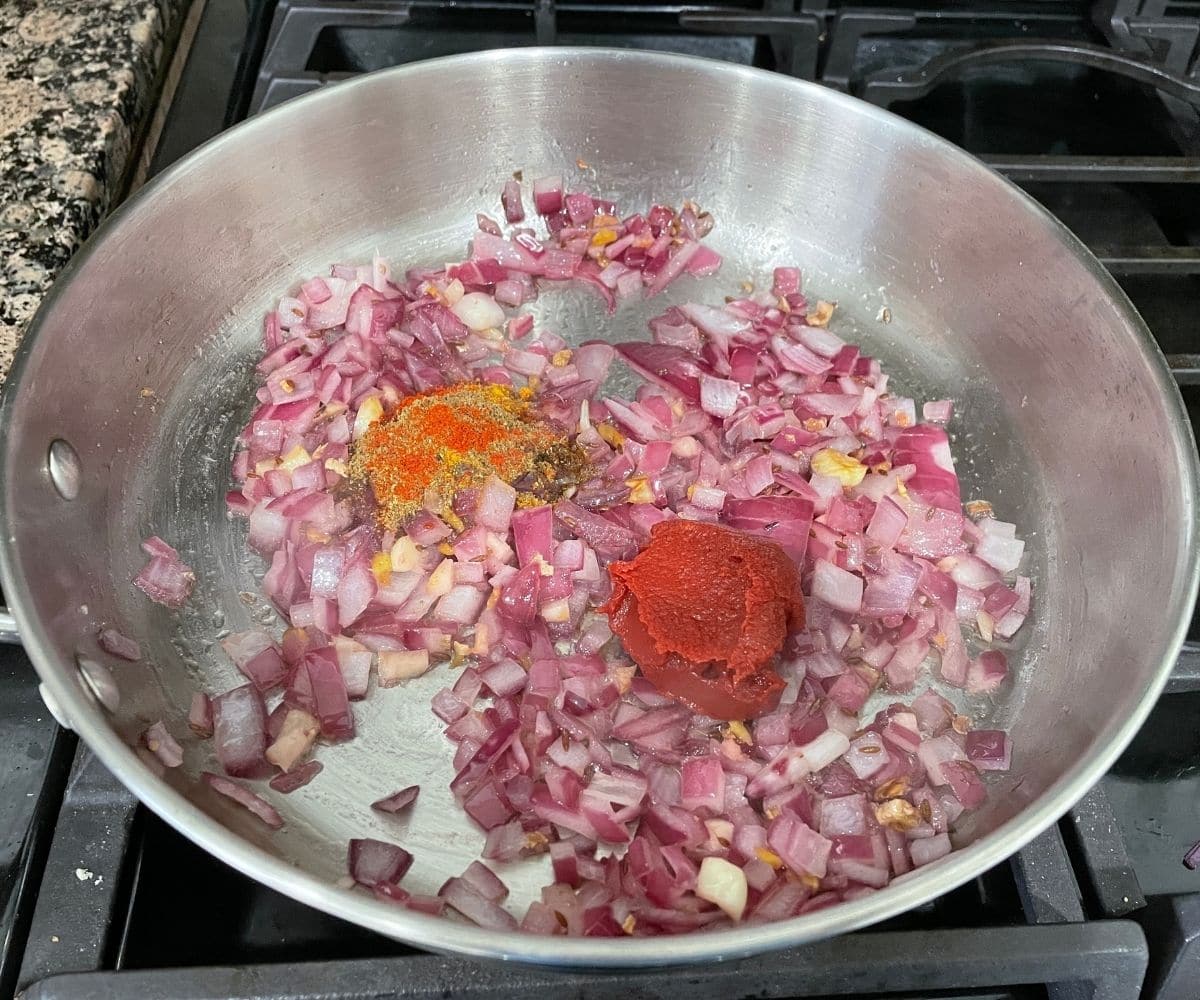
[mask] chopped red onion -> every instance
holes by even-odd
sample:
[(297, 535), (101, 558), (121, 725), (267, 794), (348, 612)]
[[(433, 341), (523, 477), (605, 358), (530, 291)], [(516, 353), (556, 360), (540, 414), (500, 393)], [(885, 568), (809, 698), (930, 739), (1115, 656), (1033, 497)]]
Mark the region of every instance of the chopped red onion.
[(216, 755), (223, 769), (230, 775), (236, 777), (261, 777), (266, 771), (266, 715), (261, 696), (251, 683), (231, 690), (212, 699), (213, 736)]
[(407, 851), (396, 845), (370, 838), (350, 839), (348, 850), (348, 869), (350, 877), (358, 884), (369, 887), (385, 884), (395, 885), (401, 881), (413, 863), (413, 856)]
[(546, 176), (534, 181), (532, 187), (535, 210), (542, 216), (552, 216), (563, 208), (563, 184), (561, 176)]
[(831, 842), (814, 831), (797, 817), (784, 813), (771, 822), (768, 834), (768, 843), (777, 856), (794, 872), (801, 875), (809, 875), (821, 878), (825, 876), (828, 857), (832, 847)]
[(196, 692), (193, 697), (188, 716), (189, 727), (200, 737), (205, 738), (212, 736), (214, 731), (212, 704), (208, 695), (203, 692)]
[(284, 824), (283, 819), (271, 804), (241, 784), (227, 778), (208, 772), (202, 772), (201, 777), (203, 781), (219, 793), (231, 799), (249, 811), (271, 829), (281, 829)]
[(509, 180), (504, 185), (501, 197), (502, 204), (507, 222), (511, 224), (520, 222), (526, 217), (522, 201), (520, 183), (515, 180)]
[(485, 928), (501, 930), (517, 930), (517, 921), (504, 909), (482, 895), (462, 878), (451, 878), (440, 890), (439, 895), (447, 904), (473, 923)]
[(268, 783), (272, 789), (283, 794), (288, 794), (308, 784), (324, 769), (320, 761), (310, 759), (292, 770), (275, 775)]
[[(271, 779), (278, 792), (302, 786), (321, 766), (306, 757), (315, 739), (342, 740), (354, 734), (349, 699), (368, 696), (374, 656), (382, 688), (422, 675), (447, 657), (469, 664), (431, 702), (453, 745), (453, 795), (487, 835), (484, 857), (508, 862), (549, 851), (555, 879), (521, 924), (533, 933), (608, 934), (685, 932), (727, 919), (781, 919), (866, 893), (950, 850), (947, 831), (985, 792), (978, 771), (1007, 767), (1012, 746), (1002, 732), (950, 732), (956, 710), (933, 690), (864, 717), (871, 692), (909, 692), (931, 662), (945, 681), (974, 693), (994, 690), (1008, 670), (1002, 653), (974, 643), (1012, 636), (1031, 612), (1030, 580), (1011, 577), (1024, 553), (1013, 524), (965, 520), (944, 423), (953, 415), (949, 400), (917, 403), (894, 392), (879, 363), (843, 342), (802, 294), (799, 268), (776, 268), (772, 289), (716, 306), (689, 302), (650, 321), (651, 342), (568, 344), (520, 310), (550, 281), (572, 280), (600, 294), (610, 308), (634, 291), (654, 295), (682, 274), (709, 275), (721, 257), (700, 243), (713, 221), (692, 204), (632, 215), (553, 176), (532, 185), (539, 232), (479, 217), (469, 261), (399, 274), (380, 258), (307, 282), (267, 317), (258, 406), (239, 440), (229, 511), (248, 518), (249, 543), (271, 560), (263, 590), (292, 626), (279, 644), (266, 635), (229, 638), (230, 656), (253, 683), (217, 698), (217, 755), (232, 773), (265, 774), (263, 753), (290, 770)], [(611, 593), (607, 564), (636, 554), (655, 523), (672, 516), (704, 519), (774, 540), (798, 563), (808, 602), (808, 627), (790, 638), (779, 665), (788, 687), (778, 707), (740, 732), (693, 715), (638, 676), (596, 610)], [(493, 478), (409, 519), (397, 540), (345, 500), (342, 485), (355, 441), (408, 394), (471, 378), (530, 390), (532, 405), (575, 439), (592, 476), (553, 504), (518, 508), (516, 485)], [(381, 899), (432, 913), (447, 905), (481, 926), (514, 929), (499, 878), (477, 863), (435, 898), (411, 896), (387, 868), (402, 848), (359, 841), (360, 879)], [(904, 834), (880, 825), (870, 794), (886, 786), (931, 817)], [(605, 398), (600, 391), (617, 352), (646, 382), (631, 399)], [(520, 185), (513, 179), (500, 195), (507, 223), (523, 222)], [(285, 682), (284, 703), (266, 720), (260, 693)], [(384, 812), (410, 807), (416, 785), (375, 803)], [(147, 543), (152, 562), (178, 560), (169, 546)], [(205, 703), (198, 700), (188, 721), (204, 732)], [(621, 857), (595, 853), (602, 842), (625, 845)]]
[(1000, 650), (986, 650), (968, 664), (966, 676), (966, 686), (968, 691), (975, 694), (995, 692), (1007, 677), (1007, 659)]
[(508, 888), (498, 876), (478, 860), (470, 864), (461, 877), (462, 881), (466, 882), (473, 889), (485, 898), (495, 903), (502, 902), (509, 892)]
[(142, 547), (150, 557), (149, 561), (132, 582), (153, 601), (173, 609), (181, 608), (189, 596), (196, 580), (193, 570), (183, 563), (177, 551), (155, 536), (143, 542)]
[(812, 596), (839, 611), (849, 614), (856, 614), (863, 604), (863, 581), (861, 577), (847, 571), (824, 559), (818, 559), (814, 566), (811, 587)]
[(420, 785), (412, 785), (376, 801), (371, 804), (372, 809), (389, 814), (396, 814), (404, 810), (417, 800), (420, 789)]
[(183, 762), (183, 750), (166, 728), (162, 721), (158, 721), (149, 727), (142, 736), (142, 744), (161, 761), (168, 768), (179, 767)]
[(112, 655), (130, 662), (135, 662), (141, 660), (141, 652), (139, 644), (114, 628), (103, 628), (98, 633), (97, 637), (100, 647)]
[(945, 856), (950, 853), (952, 848), (948, 835), (943, 832), (927, 838), (911, 840), (908, 845), (908, 849), (913, 867), (921, 867)]

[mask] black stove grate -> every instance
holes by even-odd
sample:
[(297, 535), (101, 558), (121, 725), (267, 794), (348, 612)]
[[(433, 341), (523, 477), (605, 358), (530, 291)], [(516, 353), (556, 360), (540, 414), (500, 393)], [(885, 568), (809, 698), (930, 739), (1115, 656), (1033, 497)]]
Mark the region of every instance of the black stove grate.
[[(524, 998), (550, 992), (597, 1000), (660, 996), (665, 988), (685, 987), (694, 1000), (731, 1000), (742, 997), (1019, 997), (1048, 996), (1056, 1000), (1132, 1000), (1138, 996), (1150, 957), (1140, 925), (1117, 916), (1145, 903), (1119, 835), (1091, 842), (1096, 868), (1080, 870), (1084, 884), (1101, 886), (1095, 905), (1082, 894), (1061, 830), (1053, 826), (1011, 860), (937, 900), (873, 929), (761, 959), (671, 972), (565, 973), (427, 955), (329, 917), (239, 876), (146, 813), (86, 748), (80, 748), (68, 784), (21, 970), (25, 1000), (169, 1000), (212, 997), (227, 1000), (276, 1000), (467, 997)], [(1098, 787), (1070, 817), (1074, 828), (1088, 829), (1109, 813), (1104, 791)]]

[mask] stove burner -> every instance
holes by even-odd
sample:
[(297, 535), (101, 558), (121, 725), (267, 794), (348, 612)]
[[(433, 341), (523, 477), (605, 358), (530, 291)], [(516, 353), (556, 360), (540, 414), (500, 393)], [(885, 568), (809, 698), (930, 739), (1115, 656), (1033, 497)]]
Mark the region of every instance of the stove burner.
[[(0, 851), (6, 946), (0, 954), (0, 995), (16, 980), (28, 1000), (213, 998), (526, 997), (546, 992), (599, 999), (659, 995), (679, 988), (703, 998), (898, 995), (1193, 1000), (1200, 980), (1200, 878), (1179, 863), (1199, 833), (1193, 804), (1200, 799), (1200, 746), (1188, 737), (1200, 712), (1200, 643), (1189, 642), (1151, 719), (1109, 775), (1056, 826), (978, 880), (881, 926), (779, 955), (675, 973), (561, 974), (426, 955), (293, 902), (226, 868), (146, 812), (70, 734), (55, 733), (37, 704), (29, 662), (18, 652), (0, 653), (0, 713), (6, 713), (0, 771), (6, 852)], [(590, 44), (659, 49), (718, 58), (813, 80), (887, 107), (965, 147), (1027, 189), (1090, 245), (1136, 303), (1171, 362), (1196, 425), (1200, 426), (1200, 353), (1194, 318), (1200, 295), (1200, 21), (1195, 0), (1104, 0), (1091, 8), (1058, 0), (966, 0), (917, 8), (896, 0), (870, 7), (816, 0), (731, 0), (724, 5), (612, 0), (248, 0), (208, 0), (152, 165), (155, 173), (225, 126), (297, 95), (365, 71), (436, 56), (510, 45)]]

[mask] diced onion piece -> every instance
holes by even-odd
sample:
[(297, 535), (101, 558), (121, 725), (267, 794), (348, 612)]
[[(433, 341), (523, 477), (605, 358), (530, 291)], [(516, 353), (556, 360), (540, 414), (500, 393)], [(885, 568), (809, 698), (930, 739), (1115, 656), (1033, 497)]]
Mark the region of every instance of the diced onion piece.
[(179, 767), (183, 762), (183, 750), (166, 728), (162, 721), (158, 721), (148, 728), (143, 735), (142, 741), (146, 748), (152, 753), (168, 768)]
[(97, 637), (99, 645), (107, 652), (117, 657), (134, 663), (142, 658), (139, 644), (116, 629), (110, 628), (105, 628), (100, 630)]
[(249, 811), (271, 829), (280, 829), (284, 824), (283, 819), (275, 808), (263, 798), (236, 781), (208, 772), (203, 772), (201, 776), (202, 780), (220, 794), (233, 800)]
[(863, 605), (863, 579), (823, 559), (818, 559), (814, 567), (812, 581), (812, 596), (839, 611), (849, 614), (856, 614)]
[(397, 814), (410, 806), (417, 799), (420, 789), (420, 785), (413, 785), (391, 794), (372, 803), (370, 808), (389, 814)]

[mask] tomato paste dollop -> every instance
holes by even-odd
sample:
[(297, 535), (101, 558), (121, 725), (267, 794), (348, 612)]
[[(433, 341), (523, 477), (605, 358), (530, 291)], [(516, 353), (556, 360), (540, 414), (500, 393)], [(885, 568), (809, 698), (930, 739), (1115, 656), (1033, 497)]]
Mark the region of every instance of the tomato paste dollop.
[(785, 686), (773, 665), (789, 632), (804, 626), (804, 607), (797, 566), (781, 547), (763, 539), (710, 523), (675, 519), (654, 525), (649, 543), (631, 562), (617, 562), (608, 567), (615, 590), (602, 610), (610, 616), (611, 627), (642, 672), (662, 693), (710, 717), (725, 720), (745, 720), (773, 710)]

